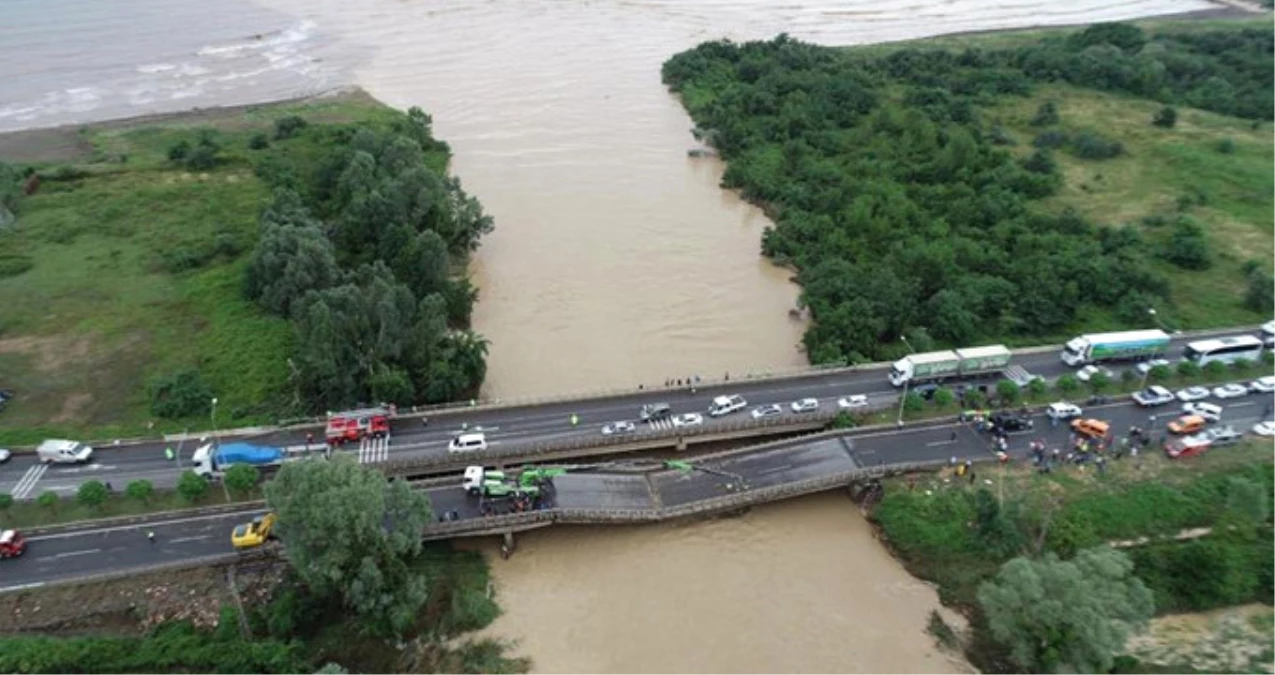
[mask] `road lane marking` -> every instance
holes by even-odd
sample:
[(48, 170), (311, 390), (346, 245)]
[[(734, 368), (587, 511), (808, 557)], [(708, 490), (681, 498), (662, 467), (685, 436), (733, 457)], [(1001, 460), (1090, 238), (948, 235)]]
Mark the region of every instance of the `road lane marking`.
[(1242, 402), (1230, 404), (1228, 407), (1230, 408), (1251, 406), (1255, 406), (1257, 403), (1249, 401), (1251, 402)]
[(154, 522), (133, 524), (102, 528), (89, 529), (72, 532), (27, 537), (27, 541), (37, 541), (59, 539), (81, 536), (98, 535), (113, 532), (129, 530), (154, 529), (164, 526), (209, 520), (250, 517), (266, 513), (263, 509), (216, 514)]
[(15, 500), (19, 500), (26, 499), (33, 490), (40, 479), (49, 470), (49, 464), (39, 463), (29, 468), (19, 481), (12, 494)]
[(934, 447), (953, 444), (960, 442), (957, 440), (950, 440), (945, 440), (926, 443), (926, 447)]
[(0, 592), (8, 592), (31, 589), (38, 588), (44, 586), (46, 582), (35, 582), (26, 584), (10, 586), (0, 587)]
[(173, 544), (194, 541), (204, 540), (209, 538), (213, 535), (209, 534), (210, 535), (193, 536), (177, 538), (168, 540), (167, 543)]
[(55, 558), (59, 558), (93, 554), (101, 552), (101, 549), (87, 549), (87, 550), (58, 553), (53, 556)]

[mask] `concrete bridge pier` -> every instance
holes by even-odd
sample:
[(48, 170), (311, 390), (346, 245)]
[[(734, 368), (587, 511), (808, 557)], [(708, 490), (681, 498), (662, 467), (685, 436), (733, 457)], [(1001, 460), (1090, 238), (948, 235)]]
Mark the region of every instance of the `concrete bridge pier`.
[(677, 441), (675, 446), (675, 450), (680, 452), (686, 450), (688, 446), (684, 436), (678, 436)]
[(516, 548), (516, 544), (513, 531), (503, 533), (503, 540), (501, 546), (501, 553), (502, 559), (507, 559), (511, 557)]

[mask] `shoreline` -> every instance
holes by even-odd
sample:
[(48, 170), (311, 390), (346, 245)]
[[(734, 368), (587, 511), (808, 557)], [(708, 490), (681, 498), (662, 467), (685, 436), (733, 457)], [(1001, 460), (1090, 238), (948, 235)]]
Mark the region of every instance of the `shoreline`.
[(139, 114), (80, 123), (15, 130), (0, 133), (0, 160), (12, 163), (53, 163), (72, 160), (85, 155), (93, 150), (80, 133), (82, 129), (115, 130), (144, 126), (176, 123), (193, 125), (241, 116), (246, 113), (269, 108), (323, 100), (346, 99), (381, 103), (361, 88), (353, 85), (344, 85), (313, 94), (278, 99), (264, 100), (256, 103), (219, 106), (197, 107), (181, 111)]

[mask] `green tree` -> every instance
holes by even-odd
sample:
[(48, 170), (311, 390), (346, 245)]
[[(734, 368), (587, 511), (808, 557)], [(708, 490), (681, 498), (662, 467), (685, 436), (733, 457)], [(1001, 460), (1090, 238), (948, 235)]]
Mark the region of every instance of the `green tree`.
[(211, 391), (203, 381), (199, 371), (193, 368), (188, 368), (155, 379), (149, 384), (150, 408), (153, 414), (162, 418), (175, 419), (209, 412), (211, 402)]
[(1079, 381), (1074, 375), (1068, 374), (1064, 374), (1058, 378), (1055, 384), (1055, 388), (1064, 396), (1069, 395), (1077, 391), (1080, 387)]
[(1247, 273), (1248, 283), (1244, 299), (1245, 306), (1254, 311), (1269, 313), (1275, 305), (1275, 278), (1261, 268), (1255, 268)]
[(1223, 378), (1227, 373), (1227, 364), (1221, 361), (1209, 361), (1203, 368), (1205, 374), (1212, 380), (1217, 380)]
[(128, 497), (141, 502), (144, 504), (148, 504), (153, 495), (154, 489), (151, 481), (143, 479), (139, 479), (129, 482), (126, 486), (125, 493)]
[(1028, 672), (1106, 672), (1110, 670), (1115, 653), (1123, 648), (1130, 633), (1146, 626), (1154, 610), (1152, 594), (1133, 573), (1133, 564), (1125, 554), (1103, 547), (1080, 551), (1073, 560), (1063, 561), (1050, 552), (1041, 561), (1018, 557), (1004, 564), (994, 579), (979, 586), (978, 598), (994, 637), (1009, 648), (1012, 660)]
[(397, 634), (409, 626), (427, 595), (426, 580), (410, 566), (413, 558), (422, 550), (420, 531), (431, 519), (432, 509), (427, 496), (401, 480), (388, 481), (382, 473), (365, 467), (344, 456), (334, 460), (285, 463), (276, 477), (265, 485), (266, 501), (278, 516), (278, 532), (292, 566), (304, 582), (321, 595), (337, 598), (382, 633)]
[(1157, 365), (1151, 369), (1148, 376), (1151, 381), (1161, 383), (1167, 381), (1172, 375), (1172, 367), (1165, 365)]
[(904, 397), (903, 404), (903, 410), (909, 413), (917, 413), (923, 410), (925, 401), (923, 397), (914, 392), (910, 392)]
[(941, 387), (934, 392), (933, 401), (937, 406), (945, 408), (952, 405), (955, 401), (955, 396), (951, 390), (945, 387)]
[(244, 281), (245, 295), (265, 309), (280, 316), (290, 316), (293, 308), (308, 292), (333, 287), (341, 281), (341, 274), (332, 244), (296, 194), (288, 189), (275, 192), (271, 205), (262, 215), (260, 239), (250, 258)]
[(997, 396), (1003, 405), (1012, 405), (1018, 402), (1021, 396), (1021, 389), (1015, 382), (1008, 380), (1000, 380), (996, 386)]
[(275, 132), (274, 134), (276, 139), (281, 140), (291, 138), (298, 133), (308, 125), (307, 121), (303, 118), (297, 115), (288, 115), (283, 117), (276, 119), (274, 124)]
[(50, 490), (46, 490), (38, 497), (36, 501), (39, 506), (55, 513), (61, 503), (61, 499), (57, 492)]
[(983, 393), (975, 389), (971, 389), (966, 391), (963, 399), (964, 407), (968, 409), (981, 409), (986, 403), (986, 399)]
[(223, 480), (227, 488), (232, 492), (241, 495), (246, 493), (256, 486), (259, 478), (259, 472), (255, 467), (245, 464), (233, 464), (224, 473)]
[(1091, 376), (1089, 382), (1089, 386), (1094, 393), (1100, 394), (1108, 390), (1112, 383), (1111, 378), (1107, 373), (1099, 371)]
[(1185, 216), (1178, 219), (1162, 254), (1165, 259), (1181, 268), (1191, 270), (1204, 270), (1211, 266), (1209, 247), (1204, 231), (1194, 220)]
[(191, 470), (186, 470), (182, 472), (177, 485), (177, 491), (180, 497), (184, 500), (191, 503), (196, 502), (208, 492), (209, 488), (208, 481)]
[(1121, 372), (1121, 381), (1126, 388), (1130, 387), (1135, 383), (1139, 381), (1140, 377), (1138, 373), (1134, 370), (1125, 368)]
[(986, 489), (980, 489), (975, 495), (975, 522), (979, 538), (988, 552), (998, 559), (1003, 559), (1019, 551), (1023, 543), (1021, 534), (1004, 512), (996, 498)]
[(1049, 126), (1058, 124), (1060, 121), (1060, 117), (1057, 105), (1054, 101), (1048, 100), (1039, 106), (1036, 113), (1030, 122), (1031, 126)]
[(1028, 389), (1031, 396), (1038, 399), (1044, 396), (1047, 392), (1048, 386), (1045, 380), (1040, 377), (1035, 377), (1028, 382)]
[(92, 509), (96, 509), (106, 502), (109, 496), (109, 492), (106, 487), (101, 481), (95, 480), (90, 480), (81, 484), (77, 491), (76, 498), (77, 502)]
[(1229, 368), (1239, 373), (1244, 373), (1253, 368), (1255, 364), (1253, 361), (1246, 359), (1237, 359), (1231, 363)]
[(1176, 369), (1179, 376), (1183, 379), (1188, 379), (1196, 377), (1200, 374), (1200, 367), (1195, 361), (1184, 360), (1177, 363)]
[(1160, 127), (1171, 128), (1175, 126), (1177, 119), (1177, 110), (1172, 106), (1164, 106), (1156, 113), (1153, 119), (1153, 124)]

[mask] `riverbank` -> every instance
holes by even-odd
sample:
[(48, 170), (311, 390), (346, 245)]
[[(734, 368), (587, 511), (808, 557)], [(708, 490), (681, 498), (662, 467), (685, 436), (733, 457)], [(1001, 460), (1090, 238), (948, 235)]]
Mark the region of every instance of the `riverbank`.
[[(886, 481), (884, 497), (870, 515), (884, 541), (912, 574), (935, 583), (945, 604), (964, 613), (973, 628), (963, 637), (967, 655), (983, 672), (1012, 670), (1004, 649), (990, 637), (975, 593), (1005, 561), (1019, 554), (1036, 558), (1051, 552), (1066, 558), (1080, 550), (1106, 544), (1127, 552), (1134, 563), (1134, 572), (1153, 592), (1158, 613), (1211, 610), (1219, 607), (1272, 600), (1269, 550), (1273, 546), (1269, 499), (1273, 475), (1269, 444), (1260, 440), (1213, 450), (1202, 457), (1172, 461), (1158, 452), (1107, 461), (1106, 465), (1058, 466), (1047, 475), (1022, 462), (1006, 467), (980, 469), (970, 482), (948, 470), (938, 474)], [(1177, 650), (1173, 666), (1193, 663), (1189, 650)], [(1207, 671), (1208, 654), (1200, 653), (1194, 667)], [(1130, 646), (1130, 653), (1150, 654), (1157, 649)], [(1135, 662), (1125, 662), (1124, 669), (1140, 672)], [(1164, 653), (1152, 660), (1162, 664)]]
[[(445, 177), (450, 149), (430, 135), (428, 116), (408, 116), (377, 102), (360, 90), (344, 89), (321, 96), (265, 105), (226, 107), (0, 135), (0, 159), (38, 176), (16, 207), (18, 218), (0, 244), (0, 301), (7, 309), (0, 321), (0, 386), (16, 391), (0, 416), (0, 443), (30, 444), (49, 437), (135, 437), (216, 424), (230, 427), (272, 422), (291, 414), (340, 409), (361, 400), (440, 401), (474, 390), (482, 380), (484, 341), (465, 331), (474, 292), (458, 269), (491, 224), (478, 205)], [(376, 234), (322, 242), (328, 251), (306, 249), (311, 278), (286, 274), (286, 259), (258, 255), (262, 209), (282, 186), (304, 194), (303, 203), (274, 206), (272, 218), (301, 218), (305, 224), (339, 220), (349, 229), (364, 219), (342, 211), (340, 200), (318, 199), (323, 172), (334, 172), (356, 131), (382, 137), (368, 148), (401, 141), (393, 171), (380, 170), (366, 189), (407, 169), (432, 174), (437, 207), (419, 222), (380, 222)], [(333, 312), (330, 286), (355, 286), (360, 294), (377, 293), (341, 276), (374, 256), (389, 264), (390, 292), (441, 296), (426, 309), (445, 313), (441, 326), (458, 330), (454, 336), (416, 334), (421, 349), (406, 357), (398, 346), (382, 354), (376, 393), (364, 375), (326, 383), (325, 367), (307, 355), (322, 338), (289, 312), (288, 298), (313, 288)], [(402, 237), (395, 254), (370, 255), (381, 232)], [(464, 363), (422, 385), (423, 372), (450, 359)], [(268, 245), (293, 251), (299, 244), (282, 234)], [(408, 322), (423, 308), (395, 315)], [(429, 257), (408, 265), (406, 256)]]

